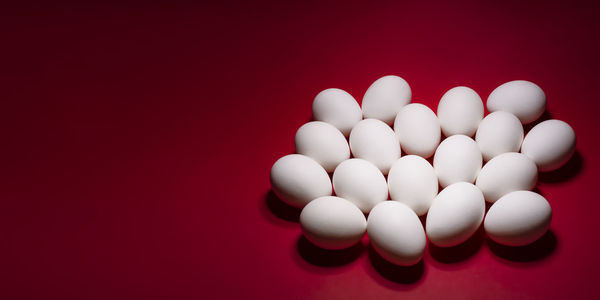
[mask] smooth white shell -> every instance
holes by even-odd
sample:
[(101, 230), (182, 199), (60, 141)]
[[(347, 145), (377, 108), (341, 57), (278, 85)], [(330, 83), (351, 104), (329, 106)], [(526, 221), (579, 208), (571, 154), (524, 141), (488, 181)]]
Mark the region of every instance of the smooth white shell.
[(503, 84), (492, 91), (487, 100), (487, 108), (489, 112), (502, 111), (506, 111), (511, 113), (518, 117), (522, 124), (531, 123), (540, 117), (544, 112), (546, 105), (546, 96), (542, 89), (537, 85), (531, 82), (523, 80), (515, 80)]
[(328, 196), (332, 194), (332, 184), (326, 171), (314, 160), (306, 156), (298, 154), (291, 154), (283, 157), (276, 161), (271, 170), (270, 177), (272, 188), (276, 195), (283, 201), (293, 206), (302, 207), (311, 201), (322, 196)]
[(366, 119), (361, 121), (353, 128), (349, 138), (350, 149), (354, 157), (364, 159), (369, 161), (379, 168), (383, 174), (387, 174), (392, 164), (400, 157), (401, 153), (400, 146), (393, 130), (388, 125), (377, 119)]
[(437, 174), (440, 185), (444, 187), (454, 183), (462, 181), (472, 183), (474, 182), (482, 166), (482, 157), (478, 145), (470, 138), (464, 135), (454, 135), (447, 138), (441, 142), (435, 153), (433, 161), (433, 166)]
[(295, 136), (295, 144), (296, 152), (310, 157), (317, 161), (328, 172), (332, 172), (338, 164), (350, 157), (350, 151), (348, 143), (342, 133), (332, 125), (324, 122), (314, 121), (305, 124), (298, 129)]
[(426, 229), (429, 240), (434, 244), (441, 247), (449, 247), (457, 245), (465, 241), (475, 233), (483, 220), (485, 212), (485, 201), (483, 195), (479, 189), (472, 184), (464, 182), (460, 182), (451, 185), (442, 190), (434, 200), (429, 210), (426, 221)]
[(425, 250), (426, 240), (425, 234), (421, 223), (414, 211), (404, 204), (396, 201), (385, 201), (374, 207), (368, 217), (367, 226), (367, 230), (370, 241), (374, 249), (386, 260), (397, 265), (408, 266), (418, 263), (421, 259)]
[(552, 217), (552, 211), (550, 206), (546, 199), (539, 194), (529, 191), (514, 191), (502, 197), (491, 206), (486, 216), (484, 227), (489, 237), (498, 243), (510, 246), (521, 246), (529, 244), (539, 239), (548, 230)]
[(388, 196), (387, 184), (384, 176), (374, 164), (362, 159), (349, 159), (338, 165), (333, 174), (333, 184), (336, 195), (345, 199), (355, 204), (362, 212), (367, 213), (378, 203), (387, 200)]
[(526, 136), (522, 144), (521, 152), (533, 160), (538, 167), (538, 171), (551, 171), (557, 169), (566, 163), (574, 153), (576, 141), (575, 133), (571, 126), (565, 122), (558, 120), (548, 120), (538, 124), (531, 129)]
[(359, 242), (366, 231), (367, 222), (363, 213), (352, 203), (344, 199), (333, 196), (324, 196), (316, 199), (307, 204), (303, 209), (300, 215), (300, 222), (303, 233), (306, 238), (314, 244), (322, 248), (335, 250), (347, 248)]
[(389, 191), (391, 199), (401, 202), (409, 206), (419, 216), (426, 214), (433, 200), (436, 196), (438, 192), (438, 180), (434, 170), (428, 161), (419, 156), (413, 155), (408, 155), (401, 158), (394, 163), (388, 175), (388, 181)]
[(493, 158), (483, 166), (476, 181), (476, 185), (482, 192), (486, 201), (493, 203), (502, 196), (510, 192), (520, 190), (530, 190), (535, 186), (538, 174), (536, 164), (524, 154), (511, 152), (502, 154)]
[(331, 88), (322, 91), (316, 96), (313, 102), (312, 107), (313, 118), (318, 121), (322, 121), (332, 124), (346, 136), (348, 136), (353, 126), (362, 120), (362, 111), (358, 103), (350, 94), (343, 90), (335, 88)]
[(438, 119), (434, 112), (426, 106), (422, 104), (412, 103), (401, 108), (396, 117), (394, 123), (394, 130), (400, 142), (401, 148), (408, 154), (418, 155), (426, 158), (430, 157), (435, 151), (440, 141), (441, 133)]
[(484, 110), (483, 103), (479, 95), (473, 89), (461, 86), (448, 90), (442, 97), (438, 105), (437, 112), (442, 131), (446, 137), (457, 134), (462, 134), (468, 136), (472, 136), (478, 128), (478, 124), (482, 119), (484, 115)]
[(389, 75), (378, 79), (369, 87), (364, 96), (362, 102), (362, 110), (364, 118), (373, 118), (378, 119), (390, 125), (394, 122), (396, 115), (400, 109), (411, 101), (411, 90), (408, 84), (403, 78), (393, 75)]
[(500, 154), (508, 152), (518, 152), (524, 137), (524, 132), (522, 124), (517, 117), (510, 113), (503, 111), (496, 111), (486, 116), (480, 123), (476, 134), (475, 139), (481, 151), (484, 160), (487, 161)]

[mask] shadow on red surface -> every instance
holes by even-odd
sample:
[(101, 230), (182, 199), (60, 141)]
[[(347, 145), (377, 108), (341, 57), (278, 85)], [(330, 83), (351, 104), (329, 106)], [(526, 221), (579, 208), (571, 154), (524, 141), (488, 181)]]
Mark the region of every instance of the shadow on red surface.
[(558, 169), (553, 171), (540, 173), (538, 178), (539, 182), (546, 183), (558, 183), (567, 181), (571, 180), (577, 176), (584, 167), (584, 160), (580, 152), (576, 150), (573, 155), (570, 159), (565, 165)]
[(299, 218), (301, 211), (301, 209), (289, 205), (285, 203), (270, 189), (266, 194), (264, 198), (264, 203), (261, 203), (261, 210), (267, 219), (273, 223), (277, 225), (290, 225), (292, 222), (292, 226), (298, 226), (298, 224), (293, 224), (299, 222)]
[(505, 246), (497, 243), (490, 239), (487, 239), (487, 246), (497, 257), (514, 262), (532, 262), (539, 261), (551, 255), (557, 247), (558, 241), (556, 236), (550, 229), (537, 241), (529, 245), (518, 247)]
[(361, 242), (349, 248), (340, 250), (328, 250), (317, 247), (301, 235), (296, 244), (298, 253), (302, 259), (314, 266), (323, 267), (337, 267), (346, 265), (356, 260), (365, 251), (365, 247)]
[(413, 266), (408, 267), (395, 265), (387, 261), (383, 258), (371, 247), (369, 247), (368, 255), (371, 267), (367, 267), (367, 272), (379, 283), (393, 289), (404, 290), (416, 287), (422, 280), (425, 270), (424, 263), (425, 265), (423, 258), (420, 262)]
[(476, 232), (466, 241), (456, 246), (444, 248), (445, 247), (439, 247), (430, 242), (428, 244), (428, 251), (432, 258), (439, 262), (446, 264), (456, 263), (464, 261), (476, 254), (484, 243), (485, 237), (485, 232), (483, 226), (480, 226)]

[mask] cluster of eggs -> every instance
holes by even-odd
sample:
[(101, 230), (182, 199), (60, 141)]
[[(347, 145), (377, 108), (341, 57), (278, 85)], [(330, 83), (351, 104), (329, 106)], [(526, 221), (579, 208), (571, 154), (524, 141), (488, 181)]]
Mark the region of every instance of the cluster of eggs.
[[(463, 86), (452, 88), (443, 95), (435, 113), (425, 105), (411, 102), (412, 93), (408, 83), (399, 76), (385, 76), (375, 81), (365, 93), (361, 107), (349, 93), (339, 89), (327, 89), (317, 94), (312, 107), (314, 120), (299, 127), (295, 137), (296, 154), (287, 155), (276, 161), (270, 172), (272, 189), (281, 200), (293, 206), (302, 208), (300, 222), (304, 236), (318, 247), (334, 250), (348, 248), (359, 242), (366, 232), (373, 248), (385, 259), (394, 264), (407, 266), (417, 264), (422, 259), (427, 239), (438, 247), (451, 247), (461, 244), (471, 237), (483, 223), (487, 235), (496, 242), (510, 246), (527, 245), (539, 239), (549, 228), (552, 213), (550, 205), (544, 197), (532, 191), (537, 181), (538, 173), (557, 169), (567, 162), (575, 151), (575, 134), (571, 126), (561, 120), (547, 120), (535, 125), (525, 136), (523, 125), (537, 120), (546, 109), (546, 96), (542, 89), (532, 82), (520, 80), (508, 82), (497, 87), (489, 96), (486, 103), (489, 114), (484, 118), (483, 101), (474, 90)], [(425, 230), (419, 217), (426, 215)], [(492, 204), (486, 215), (486, 201)], [(433, 156), (432, 165), (427, 159)]]

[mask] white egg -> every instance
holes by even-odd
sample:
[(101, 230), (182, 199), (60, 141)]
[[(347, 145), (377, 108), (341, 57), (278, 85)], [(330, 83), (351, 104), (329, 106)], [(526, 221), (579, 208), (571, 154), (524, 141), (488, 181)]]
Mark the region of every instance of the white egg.
[(353, 126), (362, 120), (362, 111), (358, 103), (350, 94), (343, 90), (335, 88), (332, 88), (321, 91), (315, 98), (312, 105), (313, 118), (318, 121), (322, 121), (332, 124), (346, 136), (348, 136)]
[(518, 118), (509, 112), (501, 111), (496, 111), (485, 117), (480, 124), (476, 134), (475, 139), (481, 151), (484, 160), (487, 161), (500, 154), (508, 152), (518, 152), (522, 143), (524, 134), (523, 127)]
[(367, 226), (367, 232), (371, 243), (374, 249), (386, 260), (394, 264), (404, 266), (416, 265), (422, 259), (426, 244), (426, 237), (421, 223), (418, 217), (411, 208), (404, 204), (396, 201), (385, 201), (374, 207), (368, 217)]
[(521, 152), (533, 160), (538, 167), (538, 171), (551, 171), (557, 169), (565, 164), (571, 157), (575, 150), (576, 138), (575, 133), (571, 126), (565, 122), (558, 120), (548, 120), (540, 123), (533, 127), (526, 135), (521, 148)]
[(472, 183), (474, 182), (482, 166), (482, 157), (478, 145), (470, 138), (464, 135), (454, 135), (447, 138), (441, 142), (435, 153), (433, 161), (433, 166), (437, 174), (440, 185), (444, 187), (454, 183), (462, 181)]
[(388, 196), (388, 190), (385, 178), (376, 166), (368, 161), (361, 159), (349, 159), (339, 164), (333, 174), (333, 183), (335, 194), (355, 204), (362, 212), (367, 213), (378, 203), (387, 200)]
[(367, 222), (365, 216), (354, 204), (344, 199), (333, 196), (324, 196), (316, 199), (307, 204), (303, 209), (300, 215), (300, 223), (304, 236), (310, 241), (321, 248), (335, 250), (347, 248), (352, 246), (360, 241), (366, 231)]
[(298, 154), (291, 154), (278, 159), (273, 166), (270, 173), (270, 179), (272, 188), (276, 195), (283, 201), (293, 206), (302, 207), (319, 197), (332, 195), (332, 185), (329, 176), (323, 167), (314, 160), (304, 155)]
[(378, 79), (369, 87), (364, 96), (362, 102), (362, 111), (364, 118), (373, 118), (378, 119), (390, 125), (394, 122), (396, 115), (400, 109), (411, 101), (411, 90), (407, 82), (402, 78), (397, 76), (389, 75)]
[(476, 185), (482, 192), (486, 201), (493, 203), (498, 199), (507, 193), (519, 190), (530, 190), (535, 186), (538, 174), (536, 164), (526, 156), (520, 153), (508, 152), (495, 157), (484, 165), (479, 174), (476, 181)]
[(342, 133), (332, 125), (324, 122), (314, 121), (305, 124), (298, 129), (295, 136), (295, 144), (296, 152), (310, 157), (317, 161), (328, 172), (332, 172), (338, 164), (350, 157), (350, 151), (348, 143)]
[(546, 105), (546, 96), (543, 90), (537, 85), (531, 82), (523, 80), (515, 80), (503, 84), (492, 91), (487, 100), (487, 108), (489, 112), (502, 111), (506, 111), (513, 114), (524, 124), (531, 123), (540, 117), (544, 112)]
[(400, 157), (401, 153), (400, 146), (393, 130), (388, 125), (377, 119), (366, 119), (359, 122), (352, 130), (349, 139), (350, 148), (354, 157), (364, 159), (371, 162), (380, 169), (382, 173), (387, 174), (392, 164)]
[(462, 86), (449, 89), (442, 97), (438, 105), (437, 112), (442, 131), (446, 137), (457, 134), (469, 136), (473, 136), (478, 126), (484, 115), (484, 110), (483, 103), (479, 95), (473, 89)]
[(552, 217), (552, 211), (550, 206), (546, 199), (539, 194), (529, 191), (514, 191), (502, 197), (491, 206), (486, 216), (484, 223), (484, 227), (489, 237), (498, 243), (510, 246), (523, 246), (532, 243), (545, 234), (549, 227)]
[(401, 158), (394, 163), (388, 175), (388, 181), (389, 191), (391, 199), (401, 202), (409, 206), (419, 216), (426, 214), (433, 200), (436, 196), (438, 192), (438, 179), (432, 166), (428, 161), (419, 156), (413, 155), (408, 155)]
[(395, 119), (394, 126), (394, 130), (400, 142), (401, 148), (408, 154), (418, 155), (426, 158), (430, 157), (435, 151), (440, 141), (441, 133), (438, 119), (434, 112), (425, 105), (416, 103), (412, 103), (401, 108)]
[(460, 182), (451, 185), (442, 190), (434, 200), (429, 210), (426, 221), (426, 230), (429, 240), (434, 244), (441, 247), (449, 247), (457, 245), (469, 239), (478, 229), (484, 217), (485, 211), (485, 201), (483, 195), (479, 189), (472, 184), (465, 182)]

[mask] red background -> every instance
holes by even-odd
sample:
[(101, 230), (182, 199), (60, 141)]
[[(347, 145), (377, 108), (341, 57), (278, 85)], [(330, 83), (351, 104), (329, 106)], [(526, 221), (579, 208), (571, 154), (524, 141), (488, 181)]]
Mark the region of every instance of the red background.
[[(148, 299), (281, 298), (290, 299), (375, 298), (597, 298), (600, 262), (599, 203), (596, 190), (599, 163), (597, 129), (600, 53), (598, 8), (588, 3), (559, 2), (437, 3), (422, 0), (412, 3), (284, 2), (193, 4), (187, 2), (98, 4), (25, 4), (0, 10), (1, 51), (0, 82), (1, 179), (0, 184), (0, 297), (4, 299)], [(311, 103), (317, 92), (330, 87), (344, 88), (360, 101), (367, 87), (376, 79), (389, 73), (404, 77), (412, 87), (414, 100), (435, 109), (442, 94), (451, 87), (464, 84), (475, 89), (484, 99), (498, 84), (515, 79), (529, 79), (542, 87), (548, 96), (548, 116), (568, 121), (578, 134), (577, 153), (564, 169), (541, 176), (538, 188), (553, 206), (552, 231), (527, 249), (512, 250), (488, 242), (481, 231), (459, 249), (435, 249), (429, 245), (422, 263), (413, 268), (395, 268), (374, 255), (366, 243), (335, 255), (316, 249), (301, 238), (296, 211), (283, 206), (270, 192), (268, 173), (276, 159), (293, 151), (294, 131), (311, 118)]]

